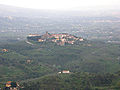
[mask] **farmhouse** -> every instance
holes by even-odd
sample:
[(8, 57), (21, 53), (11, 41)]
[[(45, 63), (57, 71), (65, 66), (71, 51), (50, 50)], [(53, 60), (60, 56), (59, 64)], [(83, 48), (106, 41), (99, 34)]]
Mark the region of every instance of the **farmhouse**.
[(3, 52), (8, 52), (8, 49), (2, 49)]
[(6, 84), (5, 90), (19, 90), (20, 87), (18, 83), (16, 82), (8, 81)]
[(70, 71), (68, 70), (63, 70), (62, 73), (70, 73)]
[(71, 72), (68, 70), (63, 70), (62, 72), (58, 72), (59, 74), (64, 73), (65, 74), (69, 74)]
[(11, 87), (11, 82), (13, 81), (9, 81), (6, 83), (6, 87)]

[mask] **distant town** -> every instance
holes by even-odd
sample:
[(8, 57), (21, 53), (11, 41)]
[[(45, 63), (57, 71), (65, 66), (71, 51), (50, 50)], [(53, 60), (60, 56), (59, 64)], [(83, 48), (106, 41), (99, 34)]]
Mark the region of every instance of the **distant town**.
[(67, 44), (65, 43), (69, 44), (73, 44), (77, 41), (81, 42), (85, 40), (84, 39), (80, 37), (77, 37), (73, 35), (66, 33), (55, 34), (51, 34), (47, 32), (43, 35), (33, 34), (29, 34), (27, 38), (30, 40), (33, 40), (39, 42), (43, 42), (50, 41), (56, 43), (58, 45), (62, 45), (60, 46)]

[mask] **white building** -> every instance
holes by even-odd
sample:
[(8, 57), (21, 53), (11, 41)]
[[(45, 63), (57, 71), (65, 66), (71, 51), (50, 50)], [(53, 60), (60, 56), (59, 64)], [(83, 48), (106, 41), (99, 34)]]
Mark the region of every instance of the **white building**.
[(62, 73), (70, 73), (70, 71), (68, 70), (63, 70)]

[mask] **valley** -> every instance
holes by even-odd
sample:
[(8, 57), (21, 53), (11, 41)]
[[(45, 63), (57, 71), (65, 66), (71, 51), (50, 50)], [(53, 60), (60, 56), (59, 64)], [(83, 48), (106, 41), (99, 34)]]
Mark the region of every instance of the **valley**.
[(58, 11), (54, 10), (42, 10), (9, 6), (0, 4), (0, 90), (120, 90), (120, 30), (120, 11), (117, 7), (117, 10), (113, 9), (104, 9), (79, 11), (79, 10), (68, 10), (63, 11), (59, 10)]

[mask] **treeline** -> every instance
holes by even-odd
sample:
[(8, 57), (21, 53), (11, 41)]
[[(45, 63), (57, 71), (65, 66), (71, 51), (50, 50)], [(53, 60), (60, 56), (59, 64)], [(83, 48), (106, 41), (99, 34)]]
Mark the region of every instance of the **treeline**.
[(74, 73), (70, 74), (61, 74), (46, 76), (43, 77), (38, 79), (26, 81), (27, 82), (22, 82), (22, 84), (21, 84), (24, 88), (21, 90), (110, 90), (108, 89), (115, 90), (119, 90), (120, 88), (119, 84), (120, 82), (119, 77), (120, 79), (120, 75), (118, 74), (109, 74), (111, 73), (104, 74), (100, 74), (84, 73)]

